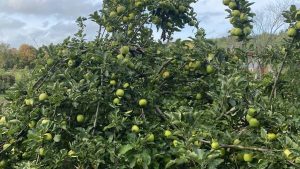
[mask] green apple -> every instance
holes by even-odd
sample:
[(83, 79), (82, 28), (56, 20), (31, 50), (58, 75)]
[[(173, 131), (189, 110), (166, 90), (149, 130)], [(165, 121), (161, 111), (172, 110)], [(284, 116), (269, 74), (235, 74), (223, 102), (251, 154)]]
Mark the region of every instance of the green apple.
[(147, 142), (153, 142), (155, 138), (154, 134), (150, 133), (152, 134), (148, 134), (146, 137)]
[(176, 147), (178, 147), (176, 146), (180, 143), (176, 140), (173, 140), (173, 146)]
[(125, 93), (123, 89), (117, 89), (116, 93), (115, 94), (119, 97), (123, 97)]
[(220, 148), (220, 146), (218, 142), (216, 141), (212, 141), (211, 146), (212, 149), (216, 150)]
[(124, 55), (127, 55), (129, 52), (129, 47), (128, 46), (124, 46), (120, 48), (120, 53)]
[(39, 101), (44, 101), (48, 99), (48, 97), (47, 93), (43, 93), (39, 95)]
[(290, 37), (295, 37), (297, 34), (297, 30), (294, 28), (289, 28), (287, 32), (287, 35)]
[(257, 127), (261, 124), (259, 122), (256, 118), (251, 118), (249, 121), (250, 128), (251, 127)]
[(253, 117), (254, 117), (256, 113), (256, 109), (252, 107), (250, 107), (247, 112), (247, 114)]
[(271, 141), (276, 140), (277, 137), (275, 133), (268, 133), (267, 136), (267, 140)]
[(243, 158), (245, 162), (249, 162), (253, 161), (253, 155), (248, 153), (245, 153), (243, 156)]
[(211, 65), (207, 65), (206, 67), (206, 71), (209, 75), (210, 74), (214, 72), (214, 67)]
[(233, 10), (237, 8), (237, 6), (236, 2), (231, 2), (228, 4), (229, 8)]
[(45, 133), (43, 138), (45, 139), (43, 140), (50, 141), (53, 139), (53, 138), (51, 133)]
[(253, 117), (248, 114), (246, 116), (246, 120), (249, 122)]
[(33, 106), (33, 101), (34, 103), (33, 99), (25, 99), (25, 105), (29, 106)]
[(130, 13), (128, 16), (128, 19), (131, 20), (135, 19), (135, 14), (134, 13)]
[(172, 134), (173, 133), (169, 130), (165, 130), (164, 132), (164, 136), (167, 138), (169, 138)]
[(36, 122), (34, 121), (30, 121), (28, 125), (30, 129), (31, 128), (34, 128), (36, 124)]
[(79, 123), (83, 123), (85, 119), (85, 116), (81, 114), (78, 114), (76, 117), (77, 122)]
[(116, 105), (120, 104), (120, 99), (119, 98), (115, 98), (113, 101), (114, 104)]
[(163, 72), (162, 76), (165, 80), (166, 79), (170, 77), (170, 72), (169, 71), (164, 71), (166, 72)]
[(131, 129), (132, 132), (137, 133), (140, 131), (139, 127), (137, 125), (133, 125)]
[(76, 152), (72, 150), (69, 150), (68, 152), (68, 156), (73, 157), (76, 155)]
[(71, 67), (74, 65), (75, 61), (70, 59), (68, 62), (68, 66)]
[(139, 106), (143, 107), (147, 106), (147, 102), (148, 103), (146, 99), (140, 99), (139, 102)]
[(202, 98), (202, 94), (201, 93), (197, 93), (196, 96), (196, 100), (200, 100)]
[(39, 150), (38, 151), (40, 156), (45, 156), (46, 152), (44, 148), (39, 148)]
[(107, 32), (113, 32), (113, 27), (109, 26), (106, 27)]
[(43, 119), (41, 122), (42, 125), (46, 125), (50, 123), (50, 120), (46, 119)]
[(283, 151), (283, 155), (284, 154), (286, 158), (290, 159), (291, 157), (292, 152), (288, 149), (286, 149)]
[(299, 30), (300, 28), (300, 21), (297, 21), (295, 25), (295, 28)]
[(244, 22), (248, 20), (248, 15), (244, 13), (241, 13), (240, 15), (240, 19), (243, 23)]
[(236, 139), (233, 141), (233, 145), (237, 145), (241, 143), (242, 142), (238, 139)]
[(125, 16), (122, 18), (122, 20), (125, 24), (126, 23), (129, 21), (129, 17)]
[(129, 83), (124, 83), (123, 85), (123, 89), (124, 87), (125, 89), (129, 87), (130, 86)]
[(186, 11), (186, 7), (182, 5), (180, 5), (178, 9), (180, 13), (181, 12), (182, 13)]
[(0, 169), (5, 169), (6, 167), (6, 161), (2, 160), (0, 162)]
[(110, 85), (114, 85), (113, 86), (117, 84), (116, 80), (110, 80)]
[(123, 13), (126, 9), (124, 6), (120, 5), (117, 7), (117, 14), (119, 14)]
[(52, 64), (53, 66), (54, 60), (50, 58), (48, 59), (47, 60), (47, 65), (51, 66)]
[(228, 6), (231, 1), (232, 0), (223, 0), (223, 4), (227, 6)]
[(109, 17), (113, 18), (117, 16), (117, 12), (113, 11), (111, 13), (110, 11)]
[(244, 28), (243, 31), (244, 34), (247, 35), (251, 34), (252, 29), (251, 28), (247, 26), (247, 27)]
[(240, 16), (240, 11), (238, 10), (233, 10), (231, 13), (232, 16), (236, 17)]

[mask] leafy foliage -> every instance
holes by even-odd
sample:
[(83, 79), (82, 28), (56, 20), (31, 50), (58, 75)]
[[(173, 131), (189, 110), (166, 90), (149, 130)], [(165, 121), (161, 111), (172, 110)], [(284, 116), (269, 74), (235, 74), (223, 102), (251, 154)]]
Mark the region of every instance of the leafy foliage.
[[(267, 75), (260, 81), (255, 79), (255, 75), (247, 70), (247, 55), (248, 51), (246, 47), (229, 51), (218, 48), (210, 41), (206, 39), (204, 31), (200, 28), (193, 38), (165, 43), (153, 40), (152, 31), (148, 26), (156, 16), (162, 21), (154, 24), (169, 35), (194, 19), (190, 5), (193, 1), (158, 1), (154, 0), (142, 1), (125, 0), (127, 1), (104, 1), (102, 10), (91, 15), (91, 19), (99, 24), (99, 34), (94, 41), (86, 42), (84, 30), (86, 18), (80, 17), (77, 21), (79, 30), (75, 37), (67, 39), (60, 45), (44, 47), (39, 51), (41, 56), (48, 57), (39, 59), (30, 79), (26, 79), (17, 83), (7, 96), (11, 103), (0, 119), (1, 160), (0, 168), (155, 168), (229, 168), (299, 168), (299, 94), (297, 90), (299, 66), (291, 64), (298, 58), (296, 37), (286, 40), (285, 44), (287, 51), (283, 51), (291, 66), (284, 72), (279, 70), (274, 79), (271, 75)], [(124, 21), (124, 17), (130, 17), (132, 11), (138, 20)], [(265, 50), (271, 55), (280, 54), (277, 49)], [(165, 3), (174, 7), (166, 14), (168, 8), (164, 8)], [(183, 14), (176, 13), (180, 6), (184, 6)], [(172, 27), (165, 28), (165, 22), (173, 23)], [(275, 65), (281, 65), (279, 57)], [(161, 4), (161, 8), (152, 8)], [(289, 81), (285, 83), (279, 79)]]

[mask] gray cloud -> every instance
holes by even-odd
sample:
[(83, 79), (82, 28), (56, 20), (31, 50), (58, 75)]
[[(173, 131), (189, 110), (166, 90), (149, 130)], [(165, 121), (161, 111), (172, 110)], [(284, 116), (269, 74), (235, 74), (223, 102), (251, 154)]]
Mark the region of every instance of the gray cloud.
[(0, 17), (0, 30), (5, 31), (3, 30), (19, 29), (25, 26), (26, 24), (26, 23), (17, 19), (16, 19), (9, 17), (2, 17), (4, 16)]
[(0, 1), (0, 11), (4, 13), (11, 14), (28, 15), (45, 16), (54, 15), (58, 17), (71, 18), (73, 18), (82, 15), (86, 15), (100, 8), (100, 2), (96, 3), (91, 0), (83, 0), (85, 1), (79, 0), (8, 0), (2, 1), (4, 0)]

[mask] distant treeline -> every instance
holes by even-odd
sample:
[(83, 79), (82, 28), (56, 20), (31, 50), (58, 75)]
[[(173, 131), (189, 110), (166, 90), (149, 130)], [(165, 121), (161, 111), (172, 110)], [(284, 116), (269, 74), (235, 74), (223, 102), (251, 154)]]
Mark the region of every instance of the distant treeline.
[(21, 45), (18, 49), (14, 48), (12, 48), (7, 44), (2, 43), (1, 45), (0, 43), (0, 69), (6, 69), (4, 70), (15, 69), (21, 69), (27, 67), (32, 68), (34, 67), (34, 63), (33, 62), (37, 55), (38, 51), (32, 46), (25, 44)]

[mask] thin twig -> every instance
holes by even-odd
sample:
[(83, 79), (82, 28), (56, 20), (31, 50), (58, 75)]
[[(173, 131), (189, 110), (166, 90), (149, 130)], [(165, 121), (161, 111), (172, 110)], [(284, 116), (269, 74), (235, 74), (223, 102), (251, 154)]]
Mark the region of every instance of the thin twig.
[[(275, 98), (275, 94), (274, 94), (275, 92), (277, 83), (281, 74), (286, 61), (287, 57), (289, 53), (289, 48), (287, 52), (286, 50), (286, 52), (281, 65), (279, 71), (276, 76), (274, 80), (274, 82), (271, 93), (270, 94), (269, 101), (271, 102), (273, 98), (274, 96)], [(292, 42), (293, 44), (294, 40), (290, 43), (289, 47), (290, 49)]]
[(93, 132), (92, 133), (94, 134), (97, 123), (98, 116), (99, 110), (99, 108), (100, 102), (98, 102), (96, 112), (95, 119), (93, 125)]

